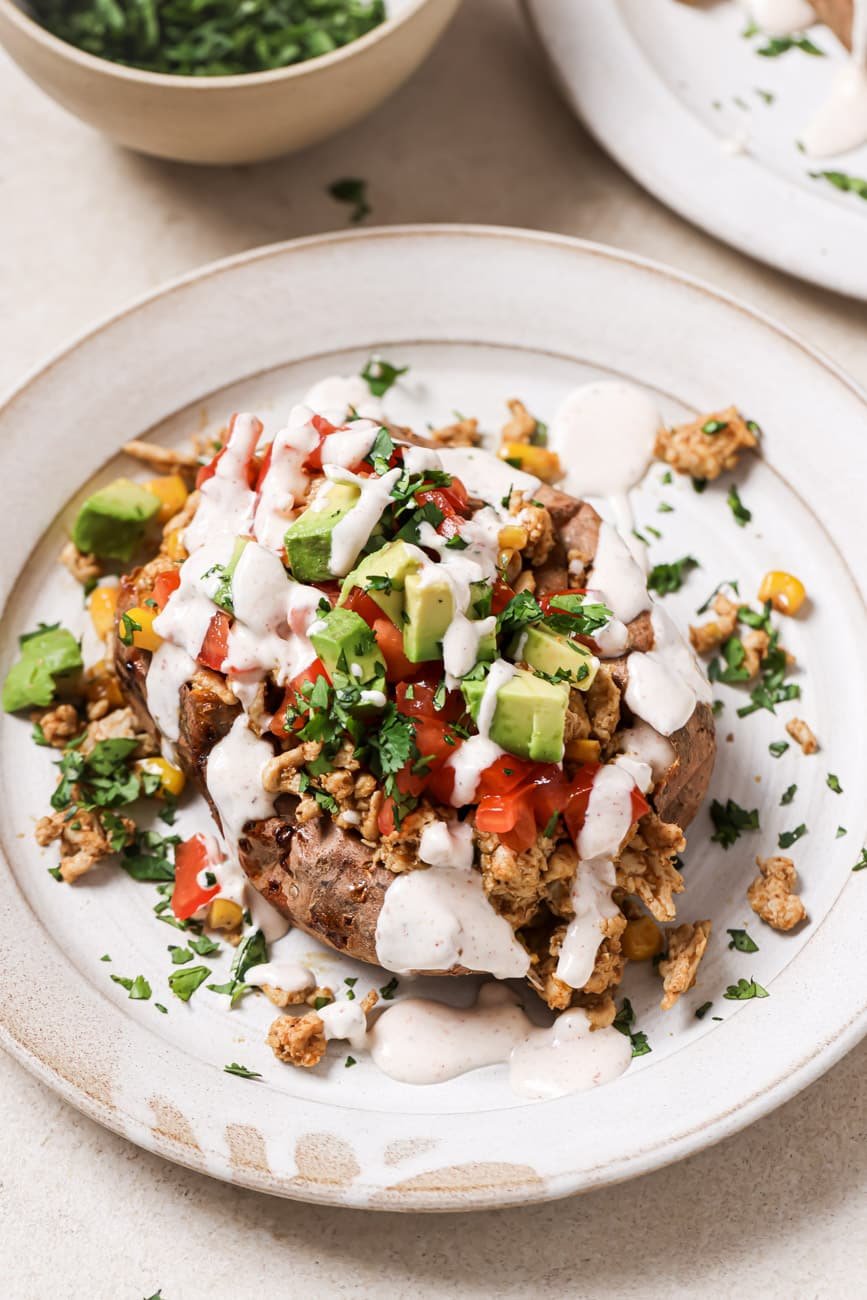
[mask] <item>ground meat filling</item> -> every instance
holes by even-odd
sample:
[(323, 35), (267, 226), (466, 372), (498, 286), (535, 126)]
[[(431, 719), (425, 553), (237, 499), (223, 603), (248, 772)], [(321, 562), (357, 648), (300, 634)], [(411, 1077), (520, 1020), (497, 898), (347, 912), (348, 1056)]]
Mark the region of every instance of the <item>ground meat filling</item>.
[(747, 889), (747, 897), (753, 911), (764, 921), (778, 931), (788, 931), (807, 918), (806, 908), (796, 891), (797, 873), (792, 859), (782, 856), (773, 856), (766, 858), (755, 858), (760, 872)]

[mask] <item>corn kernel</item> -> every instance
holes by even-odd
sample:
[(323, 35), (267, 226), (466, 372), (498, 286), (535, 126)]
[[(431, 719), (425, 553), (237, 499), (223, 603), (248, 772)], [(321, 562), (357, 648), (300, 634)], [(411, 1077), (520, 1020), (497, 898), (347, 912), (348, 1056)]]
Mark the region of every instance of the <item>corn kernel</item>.
[(162, 638), (153, 630), (153, 623), (160, 610), (146, 606), (129, 608), (122, 616), (119, 631), (122, 642), (153, 652), (157, 650), (162, 643)]
[(88, 608), (95, 631), (101, 639), (105, 639), (110, 633), (114, 626), (119, 593), (119, 589), (115, 586), (96, 586), (88, 600)]
[(500, 458), (514, 463), (522, 470), (536, 476), (546, 482), (552, 482), (561, 476), (561, 468), (558, 454), (545, 448), (522, 443), (506, 442), (498, 449)]
[(761, 601), (770, 601), (774, 609), (783, 614), (792, 616), (797, 614), (806, 599), (806, 589), (798, 578), (784, 571), (769, 571), (763, 578), (759, 588), (758, 597)]
[(644, 916), (633, 920), (629, 920), (621, 937), (621, 948), (624, 955), (631, 961), (648, 961), (663, 950), (663, 936), (661, 930), (650, 917)]
[(209, 905), (207, 924), (208, 928), (225, 931), (237, 930), (241, 925), (243, 920), (243, 911), (239, 904), (231, 900), (217, 897)]
[(498, 543), (501, 549), (508, 550), (521, 550), (527, 545), (528, 535), (526, 529), (518, 525), (506, 525), (498, 532)]
[(165, 524), (181, 511), (189, 495), (188, 490), (182, 478), (176, 474), (153, 478), (145, 484), (146, 489), (159, 498), (161, 503), (157, 518), (160, 523)]
[(162, 547), (164, 552), (171, 559), (177, 561), (182, 561), (186, 559), (189, 554), (183, 544), (182, 537), (183, 530), (179, 529), (174, 529), (164, 536)]
[(565, 757), (574, 762), (582, 763), (599, 761), (601, 749), (600, 741), (588, 739), (575, 739), (568, 742), (565, 747)]
[(180, 769), (161, 757), (149, 757), (137, 761), (135, 767), (141, 772), (158, 776), (160, 780), (160, 785), (156, 795), (179, 797), (185, 786), (186, 780), (184, 772)]

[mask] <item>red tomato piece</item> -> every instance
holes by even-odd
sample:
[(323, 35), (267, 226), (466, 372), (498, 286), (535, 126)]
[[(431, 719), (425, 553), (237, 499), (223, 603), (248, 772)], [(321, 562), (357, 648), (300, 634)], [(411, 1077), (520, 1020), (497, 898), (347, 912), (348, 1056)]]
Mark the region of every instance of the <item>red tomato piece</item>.
[(345, 608), (349, 609), (356, 613), (371, 627), (386, 617), (382, 609), (368, 593), (354, 586), (344, 604)]
[[(447, 806), (451, 804), (454, 787), (455, 776), (454, 769), (445, 762), (438, 767), (433, 768), (428, 777), (425, 788), (429, 796), (436, 802)], [(455, 746), (451, 751), (453, 754), (463, 741), (458, 736), (455, 740)]]
[(632, 813), (634, 821), (638, 821), (643, 816), (650, 811), (650, 805), (642, 793), (636, 785), (631, 792)]
[(395, 827), (394, 806), (394, 799), (390, 796), (386, 796), (381, 806), (377, 819), (378, 829), (382, 835), (388, 835), (392, 833)]
[[(199, 469), (196, 479), (196, 488), (199, 488), (216, 473), (217, 466), (228, 449), (229, 443), (232, 437), (237, 417), (236, 413), (231, 416), (227, 430), (225, 444), (215, 455), (209, 463)], [(256, 443), (264, 427), (258, 419), (253, 420), (253, 434), (246, 466), (246, 474), (248, 485), (252, 490), (256, 487), (259, 471), (253, 456)]]
[(218, 610), (212, 618), (198, 656), (199, 662), (214, 671), (220, 672), (228, 654), (228, 638), (231, 625), (231, 620), (225, 612)]
[(520, 788), (508, 794), (487, 796), (478, 805), (475, 822), (478, 830), (497, 833), (506, 846), (516, 852), (524, 852), (534, 844), (537, 835), (536, 820), (533, 810), (531, 793), (527, 789)]
[(596, 763), (587, 763), (579, 767), (570, 785), (564, 812), (564, 819), (570, 836), (575, 843), (584, 823), (594, 779), (600, 765)]
[(261, 493), (264, 481), (269, 471), (271, 466), (273, 447), (273, 443), (267, 445), (267, 447), (259, 464), (256, 483), (255, 485), (257, 493)]
[(510, 755), (505, 753), (481, 773), (476, 792), (477, 802), (491, 795), (501, 796), (510, 793), (522, 785), (530, 781), (536, 769), (542, 766), (531, 761)]
[(311, 422), (319, 437), (319, 441), (304, 460), (303, 468), (308, 471), (322, 471), (322, 450), (325, 439), (331, 434), (337, 431), (337, 426), (333, 425), (321, 415), (313, 415)]
[(389, 619), (382, 615), (380, 610), (380, 617), (373, 624), (374, 637), (386, 663), (386, 680), (391, 683), (403, 680), (412, 676), (418, 669), (406, 656), (403, 647), (403, 639), (401, 633)]
[(545, 770), (538, 774), (532, 788), (532, 802), (538, 827), (542, 830), (546, 829), (554, 816), (563, 813), (569, 797), (569, 785), (561, 769), (554, 764), (542, 765)]
[(198, 881), (199, 874), (208, 866), (210, 859), (207, 839), (203, 835), (198, 834), (175, 846), (175, 879), (171, 902), (173, 914), (180, 920), (189, 919), (198, 909), (220, 893), (220, 886), (204, 887)]
[(164, 609), (171, 595), (180, 585), (180, 573), (177, 568), (160, 573), (154, 581), (153, 598), (160, 610)]
[(398, 682), (395, 693), (397, 710), (407, 716), (432, 717), (442, 722), (456, 722), (466, 711), (466, 706), (460, 691), (447, 691), (440, 709), (435, 702), (439, 684), (438, 680), (425, 677), (421, 677), (411, 682)]
[(498, 577), (494, 582), (492, 590), (492, 602), (491, 613), (497, 615), (503, 611), (516, 594), (514, 590), (506, 583)]

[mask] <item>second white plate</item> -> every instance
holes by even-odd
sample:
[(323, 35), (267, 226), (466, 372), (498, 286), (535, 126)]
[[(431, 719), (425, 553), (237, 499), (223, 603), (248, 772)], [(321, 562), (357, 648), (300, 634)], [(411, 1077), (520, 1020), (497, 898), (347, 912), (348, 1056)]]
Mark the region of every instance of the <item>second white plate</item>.
[(733, 0), (696, 8), (672, 0), (524, 0), (564, 96), (603, 147), (643, 186), (682, 216), (745, 253), (800, 278), (867, 300), (867, 202), (853, 193), (843, 193), (809, 173), (832, 168), (857, 176), (867, 176), (867, 145), (834, 161), (811, 161), (797, 148), (798, 137), (827, 92), (844, 52), (829, 30), (818, 26), (810, 35), (828, 57), (810, 56), (795, 48), (777, 58), (760, 57), (756, 52), (766, 41), (744, 39), (745, 13)]

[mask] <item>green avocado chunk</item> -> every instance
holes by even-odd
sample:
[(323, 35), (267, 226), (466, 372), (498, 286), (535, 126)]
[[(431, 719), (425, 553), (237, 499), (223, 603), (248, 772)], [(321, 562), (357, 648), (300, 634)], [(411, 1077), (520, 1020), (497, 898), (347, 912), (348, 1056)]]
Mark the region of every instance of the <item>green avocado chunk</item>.
[(72, 540), (79, 551), (117, 560), (128, 561), (143, 538), (147, 525), (159, 511), (162, 503), (156, 495), (129, 479), (120, 478), (91, 495), (81, 506), (72, 529)]
[(598, 661), (591, 651), (581, 643), (570, 639), (537, 624), (529, 626), (513, 643), (511, 657), (551, 676), (567, 673), (571, 684), (584, 691), (589, 690), (599, 666)]
[(20, 656), (7, 675), (2, 689), (2, 703), (4, 711), (11, 712), (30, 707), (46, 707), (51, 704), (55, 693), (55, 678), (82, 667), (81, 647), (70, 631), (58, 625), (49, 626), (41, 625), (38, 629), (19, 638)]
[[(405, 583), (404, 653), (411, 662), (418, 663), (442, 658), (442, 640), (454, 617), (454, 604), (451, 586), (444, 578), (423, 582), (420, 574), (407, 575)], [(489, 615), (491, 603), (491, 588), (486, 584), (478, 582), (471, 584), (471, 601), (466, 616), (472, 620), (479, 620)], [(496, 633), (490, 632), (480, 640), (477, 661), (496, 659)]]
[[(514, 675), (499, 688), (490, 734), (492, 740), (514, 755), (542, 762), (560, 762), (563, 756), (565, 719), (569, 696), (569, 685), (565, 682), (552, 683), (518, 668)], [(486, 684), (485, 680), (464, 680), (461, 688), (473, 718), (477, 719)]]
[(396, 540), (365, 557), (344, 580), (338, 604), (344, 604), (354, 587), (366, 592), (391, 620), (399, 628), (404, 606), (404, 585), (407, 577), (417, 571), (421, 564), (417, 548), (401, 540)]
[(386, 667), (384, 658), (376, 642), (373, 632), (359, 615), (353, 611), (338, 607), (333, 609), (314, 624), (310, 633), (310, 639), (330, 677), (341, 674), (363, 687), (373, 683), (384, 684)]
[(333, 576), (330, 565), (332, 532), (336, 526), (355, 505), (360, 495), (360, 490), (352, 484), (334, 484), (325, 495), (317, 498), (288, 528), (284, 538), (288, 560), (294, 577), (301, 582), (325, 581)]

